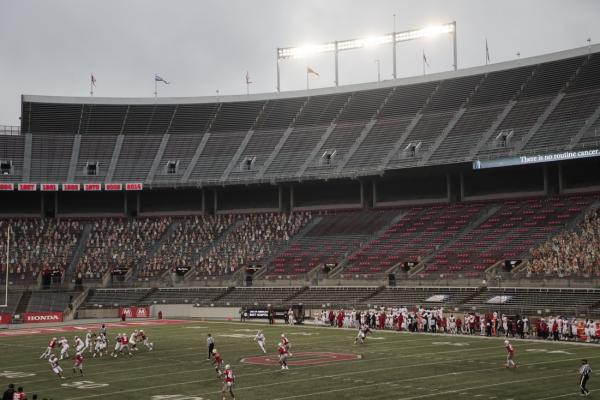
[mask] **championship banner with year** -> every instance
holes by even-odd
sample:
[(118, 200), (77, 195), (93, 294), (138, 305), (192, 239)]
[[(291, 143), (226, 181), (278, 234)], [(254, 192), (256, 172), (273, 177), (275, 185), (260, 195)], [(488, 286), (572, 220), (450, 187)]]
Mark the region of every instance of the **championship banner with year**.
[(150, 308), (147, 306), (143, 307), (125, 307), (119, 308), (119, 317), (123, 315), (124, 312), (126, 316), (128, 318), (149, 318), (150, 316)]

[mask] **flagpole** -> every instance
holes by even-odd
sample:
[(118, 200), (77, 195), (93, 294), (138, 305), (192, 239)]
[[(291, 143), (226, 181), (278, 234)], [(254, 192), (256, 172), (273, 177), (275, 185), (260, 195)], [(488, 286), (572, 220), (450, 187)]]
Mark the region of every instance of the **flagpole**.
[(90, 94), (92, 97), (94, 93), (93, 92), (93, 85), (94, 83), (93, 72), (90, 76)]
[(157, 87), (156, 72), (155, 74), (154, 83), (155, 89), (154, 94), (156, 99), (157, 97)]
[(426, 62), (424, 50), (422, 50), (422, 61), (423, 75), (426, 75)]
[(306, 90), (309, 90), (309, 75), (308, 64), (306, 67)]

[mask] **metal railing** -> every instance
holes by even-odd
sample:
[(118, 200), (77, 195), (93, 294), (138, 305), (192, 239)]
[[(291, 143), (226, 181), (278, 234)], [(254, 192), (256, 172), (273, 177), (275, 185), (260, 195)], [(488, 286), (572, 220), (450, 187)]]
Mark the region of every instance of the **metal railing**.
[(20, 127), (20, 126), (0, 125), (0, 135), (13, 136), (17, 136), (21, 134)]

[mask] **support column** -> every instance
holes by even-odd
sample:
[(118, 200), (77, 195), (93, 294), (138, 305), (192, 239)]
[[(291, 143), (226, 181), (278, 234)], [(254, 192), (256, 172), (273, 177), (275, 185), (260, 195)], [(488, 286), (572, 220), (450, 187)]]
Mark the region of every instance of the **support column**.
[(284, 211), (283, 208), (283, 189), (281, 184), (279, 185), (278, 186), (278, 205), (279, 211), (280, 213)]
[(141, 211), (141, 192), (139, 191), (137, 192), (136, 193), (136, 216), (139, 216)]
[(294, 187), (294, 186), (292, 185), (294, 184), (290, 185), (290, 211), (293, 211), (295, 207)]
[(359, 182), (360, 196), (360, 200), (361, 208), (366, 208), (365, 205), (364, 186), (363, 182), (361, 179)]
[(549, 178), (548, 173), (549, 175), (547, 163), (546, 165), (543, 166), (543, 183), (544, 193), (545, 195), (549, 195)]
[(451, 179), (451, 175), (450, 173), (446, 173), (446, 177), (447, 195), (447, 201), (449, 204), (452, 200), (452, 192)]
[(372, 197), (373, 207), (376, 207), (377, 205), (377, 189), (376, 182), (374, 179), (372, 182)]
[(218, 196), (217, 189), (215, 188), (213, 193), (214, 197), (213, 198), (214, 202), (213, 207), (213, 211), (214, 215), (217, 215), (218, 207)]
[(460, 197), (459, 201), (462, 201), (465, 197), (465, 192), (464, 175), (462, 171), (460, 174)]
[(563, 165), (564, 164), (560, 163), (558, 165), (558, 184), (559, 188), (558, 189), (560, 195), (561, 193), (562, 195), (564, 186), (563, 177)]
[(201, 191), (201, 208), (202, 214), (205, 214), (206, 212), (206, 202), (205, 191), (204, 187)]
[(124, 199), (124, 204), (123, 213), (126, 217), (128, 214), (128, 207), (127, 192), (125, 191), (121, 192), (123, 193)]
[(40, 217), (43, 218), (45, 217), (45, 200), (44, 198), (45, 192), (40, 192)]
[(57, 218), (58, 216), (58, 192), (54, 192), (54, 218)]

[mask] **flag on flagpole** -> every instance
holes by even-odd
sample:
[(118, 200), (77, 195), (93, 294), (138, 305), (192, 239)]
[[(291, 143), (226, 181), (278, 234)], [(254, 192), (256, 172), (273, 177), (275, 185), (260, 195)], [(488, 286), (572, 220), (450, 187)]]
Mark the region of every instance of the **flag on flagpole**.
[(307, 74), (313, 74), (317, 76), (318, 77), (320, 76), (319, 73), (310, 67), (307, 66)]
[(246, 77), (245, 75), (246, 83), (246, 84), (250, 84), (254, 82), (251, 81), (251, 78), (248, 71), (246, 71)]
[(490, 57), (487, 38), (486, 36), (485, 41), (486, 57), (486, 64), (489, 64), (490, 62)]
[(158, 82), (164, 82), (165, 84), (169, 84), (169, 82), (165, 80), (165, 79), (160, 76), (156, 74), (155, 75), (155, 81)]
[(95, 87), (96, 87), (96, 79), (93, 74), (92, 72), (91, 74), (90, 81), (92, 86)]
[(427, 60), (426, 53), (425, 55), (424, 50), (422, 55), (423, 57), (423, 61), (424, 65), (426, 65), (429, 69), (430, 67), (430, 66)]

